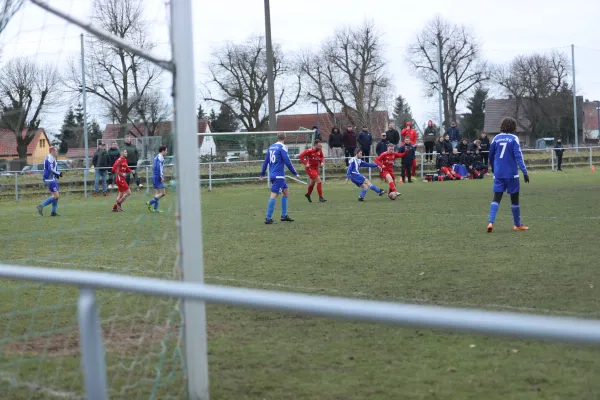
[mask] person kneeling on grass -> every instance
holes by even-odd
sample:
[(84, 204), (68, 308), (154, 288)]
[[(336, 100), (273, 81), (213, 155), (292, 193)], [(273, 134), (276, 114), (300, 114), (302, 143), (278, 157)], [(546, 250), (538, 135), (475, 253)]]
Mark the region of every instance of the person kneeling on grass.
[(362, 159), (363, 153), (361, 149), (356, 149), (355, 156), (350, 159), (345, 181), (346, 185), (350, 179), (357, 187), (362, 187), (358, 200), (363, 201), (368, 189), (372, 190), (380, 196), (386, 193), (383, 189), (379, 189), (360, 173), (359, 169), (362, 167), (377, 168), (381, 171), (381, 167), (374, 163), (364, 162)]
[(442, 150), (441, 154), (437, 156), (436, 163), (436, 168), (441, 172), (439, 173), (445, 175), (448, 179), (453, 180), (459, 180), (463, 178), (453, 170), (452, 167), (452, 163), (450, 159), (449, 155), (447, 155), (445, 150)]

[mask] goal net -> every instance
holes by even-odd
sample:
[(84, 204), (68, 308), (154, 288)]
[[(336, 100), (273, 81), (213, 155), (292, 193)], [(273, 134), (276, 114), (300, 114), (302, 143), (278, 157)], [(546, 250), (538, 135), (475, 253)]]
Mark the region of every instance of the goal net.
[[(171, 78), (156, 66), (118, 45), (88, 33), (40, 8), (32, 1), (0, 0), (0, 49), (0, 100), (15, 107), (1, 114), (0, 144), (1, 158), (34, 167), (26, 174), (8, 172), (0, 176), (0, 264), (27, 265), (89, 271), (99, 271), (166, 279), (182, 279), (178, 264), (178, 232), (175, 215), (177, 192), (167, 188), (167, 196), (159, 201), (158, 213), (146, 205), (154, 193), (146, 194), (146, 181), (139, 172), (127, 177), (133, 194), (122, 204), (123, 212), (113, 212), (117, 193), (114, 177), (98, 168), (86, 174), (82, 162), (72, 169), (67, 161), (87, 158), (109, 169), (114, 161), (109, 154), (112, 141), (121, 150), (131, 126), (141, 119), (158, 129), (133, 138), (139, 161), (151, 159), (166, 138), (166, 126), (172, 123)], [(84, 395), (77, 313), (78, 289), (74, 287), (2, 280), (0, 287), (0, 397), (10, 399), (83, 399)], [(136, 399), (182, 399), (187, 394), (182, 339), (183, 315), (179, 299), (137, 295), (98, 289), (97, 296), (105, 351), (110, 398)], [(146, 3), (142, 0), (68, 0), (48, 3), (74, 18), (91, 22), (96, 26), (120, 28), (119, 24), (131, 23), (135, 26), (122, 38), (126, 43), (143, 44), (155, 54), (170, 58), (170, 43), (164, 43), (169, 34), (170, 23), (163, 2)], [(55, 204), (38, 168), (49, 153), (51, 144), (59, 148), (57, 159), (63, 176), (58, 182), (60, 196)], [(21, 96), (23, 87), (31, 96), (31, 108), (26, 107), (28, 98)], [(170, 180), (173, 172), (168, 169), (164, 172)], [(82, 87), (86, 88), (86, 102), (83, 97)]]

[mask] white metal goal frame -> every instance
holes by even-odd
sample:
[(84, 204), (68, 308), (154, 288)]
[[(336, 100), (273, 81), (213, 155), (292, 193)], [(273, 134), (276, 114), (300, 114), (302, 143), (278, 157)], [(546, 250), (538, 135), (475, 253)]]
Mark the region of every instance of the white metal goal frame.
[(210, 285), (203, 283), (202, 223), (197, 168), (197, 147), (195, 106), (192, 19), (192, 0), (170, 0), (170, 20), (176, 20), (177, 24), (171, 24), (172, 60), (164, 60), (137, 48), (49, 5), (42, 0), (28, 0), (47, 11), (100, 37), (139, 55), (172, 73), (174, 77), (175, 131), (177, 135), (178, 205), (177, 221), (179, 230), (180, 263), (185, 283), (104, 273), (6, 265), (0, 265), (0, 278), (26, 280), (78, 286), (80, 290), (78, 309), (86, 398), (92, 400), (106, 400), (108, 395), (102, 338), (96, 304), (95, 290), (108, 289), (152, 295), (183, 298), (185, 370), (189, 398), (193, 400), (209, 400), (205, 302), (209, 302), (269, 310), (339, 318), (351, 320), (473, 332), (596, 344), (600, 345), (600, 321), (524, 314), (504, 313), (466, 309), (458, 309), (298, 294)]

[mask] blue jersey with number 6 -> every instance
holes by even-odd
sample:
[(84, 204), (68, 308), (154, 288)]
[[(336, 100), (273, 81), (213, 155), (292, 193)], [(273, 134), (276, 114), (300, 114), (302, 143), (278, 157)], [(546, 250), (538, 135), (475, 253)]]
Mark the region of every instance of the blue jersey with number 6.
[(492, 163), (493, 168), (494, 178), (500, 179), (513, 178), (519, 178), (518, 171), (520, 168), (524, 175), (528, 173), (523, 158), (518, 137), (513, 134), (501, 133), (495, 136), (490, 146), (489, 155), (490, 163)]
[(275, 143), (269, 147), (262, 167), (261, 176), (265, 176), (267, 165), (269, 168), (269, 175), (272, 180), (279, 178), (280, 179), (285, 179), (285, 167), (287, 166), (290, 171), (294, 176), (298, 175), (289, 158), (287, 146), (281, 143)]

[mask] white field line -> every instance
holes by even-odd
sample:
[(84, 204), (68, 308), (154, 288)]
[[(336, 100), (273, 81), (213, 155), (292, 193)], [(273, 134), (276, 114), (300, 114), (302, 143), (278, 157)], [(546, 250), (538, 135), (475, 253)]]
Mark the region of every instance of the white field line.
[[(424, 304), (445, 306), (452, 307), (465, 307), (481, 309), (490, 309), (531, 313), (556, 314), (570, 316), (585, 317), (596, 316), (596, 313), (580, 312), (575, 312), (567, 310), (559, 310), (514, 306), (494, 303), (478, 304), (461, 301), (448, 301), (399, 296), (386, 296), (384, 299), (378, 298), (371, 294), (359, 291), (348, 292), (332, 288), (303, 286), (283, 283), (264, 282), (251, 280), (217, 276), (205, 276), (205, 279), (220, 282), (229, 282), (248, 285), (259, 288), (275, 288), (311, 292), (348, 297), (364, 298), (381, 301), (390, 300), (415, 304)], [(62, 262), (47, 260), (34, 260), (42, 264), (54, 264), (81, 267), (81, 265), (76, 263)], [(96, 268), (122, 272), (125, 270), (109, 266), (95, 265)], [(134, 271), (144, 273), (150, 273), (146, 269), (130, 269), (124, 271)]]
[(26, 388), (35, 393), (42, 393), (50, 397), (64, 399), (83, 399), (83, 396), (76, 393), (56, 390), (42, 386), (36, 383), (30, 382), (20, 382), (12, 375), (4, 372), (0, 372), (0, 381), (6, 382), (12, 387), (22, 388)]

